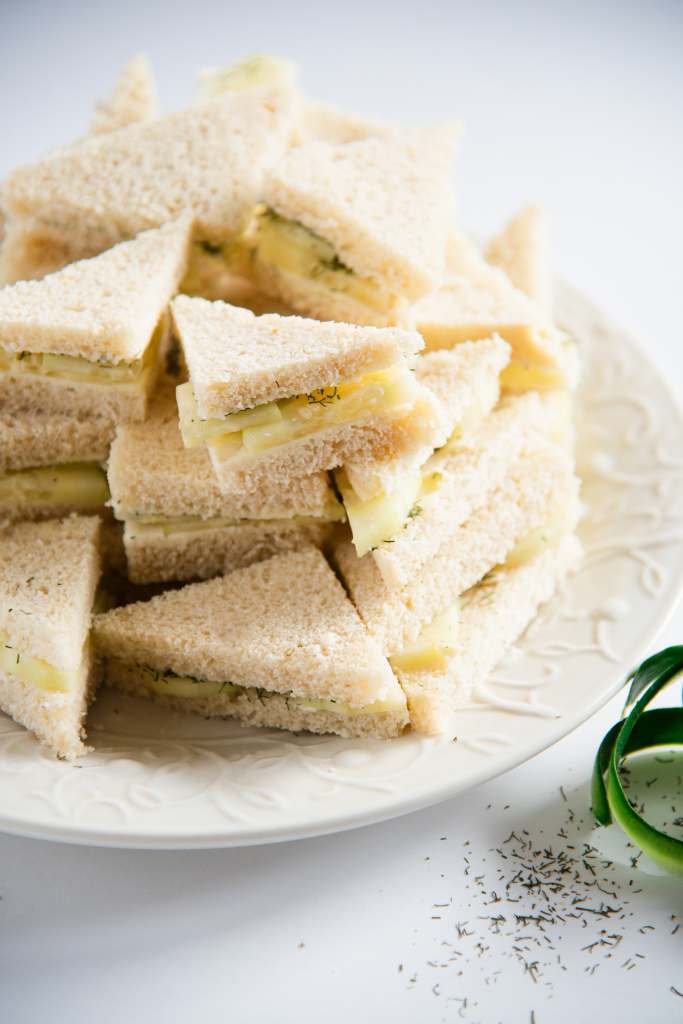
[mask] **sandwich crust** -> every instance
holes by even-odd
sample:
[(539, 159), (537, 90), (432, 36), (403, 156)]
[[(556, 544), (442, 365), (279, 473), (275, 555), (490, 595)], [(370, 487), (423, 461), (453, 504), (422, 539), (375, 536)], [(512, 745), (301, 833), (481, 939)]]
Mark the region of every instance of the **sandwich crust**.
[(113, 422), (103, 417), (81, 417), (64, 414), (49, 415), (36, 408), (10, 415), (0, 405), (0, 472), (57, 464), (77, 462), (105, 462), (116, 427)]

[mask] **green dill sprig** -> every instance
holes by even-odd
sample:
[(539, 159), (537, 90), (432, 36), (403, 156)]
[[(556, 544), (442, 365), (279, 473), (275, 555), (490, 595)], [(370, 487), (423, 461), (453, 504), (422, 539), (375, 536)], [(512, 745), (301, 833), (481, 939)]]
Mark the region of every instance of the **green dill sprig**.
[(316, 389), (307, 395), (307, 404), (312, 405), (317, 405), (326, 407), (341, 399), (338, 386), (331, 386), (329, 387)]

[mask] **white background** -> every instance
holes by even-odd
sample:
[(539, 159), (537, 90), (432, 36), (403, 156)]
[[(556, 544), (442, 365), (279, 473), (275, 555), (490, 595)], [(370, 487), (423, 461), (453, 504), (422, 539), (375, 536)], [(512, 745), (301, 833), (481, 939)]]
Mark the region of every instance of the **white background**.
[[(669, 987), (683, 988), (683, 932), (671, 937), (670, 914), (683, 916), (683, 888), (678, 881), (632, 871), (634, 920), (657, 923), (644, 939), (638, 970), (620, 970), (606, 960), (592, 976), (578, 936), (567, 943), (568, 971), (551, 974), (553, 986), (535, 983), (505, 956), (457, 970), (433, 967), (456, 921), (477, 913), (462, 870), (465, 839), (479, 857), (516, 829), (527, 828), (539, 842), (556, 830), (564, 810), (558, 788), (562, 784), (577, 812), (585, 813), (592, 754), (620, 707), (617, 702), (548, 753), (485, 787), (433, 809), (382, 825), (328, 838), (251, 850), (161, 854), (87, 850), (0, 837), (0, 1019), (8, 1024), (43, 1021), (249, 1022), (448, 1021), (560, 1024), (615, 1018), (652, 1024), (683, 1020), (683, 1001)], [(357, 2), (101, 2), (0, 0), (0, 172), (84, 133), (94, 99), (106, 95), (122, 62), (135, 51), (147, 51), (158, 74), (162, 103), (168, 108), (190, 99), (196, 67), (225, 63), (253, 51), (279, 52), (299, 60), (308, 92), (366, 113), (421, 122), (456, 115), (467, 125), (458, 178), (462, 222), (485, 237), (524, 201), (542, 199), (552, 213), (556, 268), (640, 337), (677, 391), (683, 384), (681, 315), (683, 212), (683, 4), (679, 2), (563, 3)], [(661, 646), (683, 638), (681, 611), (661, 637)], [(451, 907), (435, 922), (433, 904), (446, 902)]]

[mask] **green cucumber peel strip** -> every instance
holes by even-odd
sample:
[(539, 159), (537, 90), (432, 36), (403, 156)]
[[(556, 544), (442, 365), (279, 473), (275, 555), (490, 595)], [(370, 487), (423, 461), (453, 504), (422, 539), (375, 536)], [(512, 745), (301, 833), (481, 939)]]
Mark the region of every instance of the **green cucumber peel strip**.
[(621, 781), (619, 767), (626, 755), (657, 747), (683, 745), (683, 708), (668, 708), (645, 710), (654, 697), (677, 675), (683, 671), (683, 645), (670, 647), (654, 655), (642, 663), (630, 677), (631, 685), (624, 711), (625, 717), (610, 729), (602, 741), (595, 760), (592, 779), (592, 811), (599, 824), (607, 826), (616, 821), (635, 844), (663, 869), (671, 873), (683, 874), (683, 842), (654, 828), (631, 806)]

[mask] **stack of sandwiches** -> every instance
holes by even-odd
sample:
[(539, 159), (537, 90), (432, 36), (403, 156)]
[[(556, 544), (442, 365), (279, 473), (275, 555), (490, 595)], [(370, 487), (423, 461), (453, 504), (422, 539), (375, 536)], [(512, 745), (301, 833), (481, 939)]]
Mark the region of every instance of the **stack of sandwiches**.
[(255, 56), (227, 69), (204, 72), (196, 100), (182, 112), (159, 113), (152, 70), (142, 57), (127, 65), (111, 97), (98, 105), (87, 137), (9, 175), (0, 188), (5, 232), (0, 262), (0, 706), (62, 758), (84, 753), (86, 713), (100, 680), (116, 690), (187, 712), (273, 728), (389, 739), (408, 731), (454, 737), (460, 711), (578, 563), (579, 494), (573, 456), (572, 395), (579, 374), (576, 343), (553, 323), (544, 213), (526, 208), (483, 251), (464, 234), (456, 217), (452, 177), (458, 125), (406, 129), (329, 107), (303, 95), (290, 62)]

